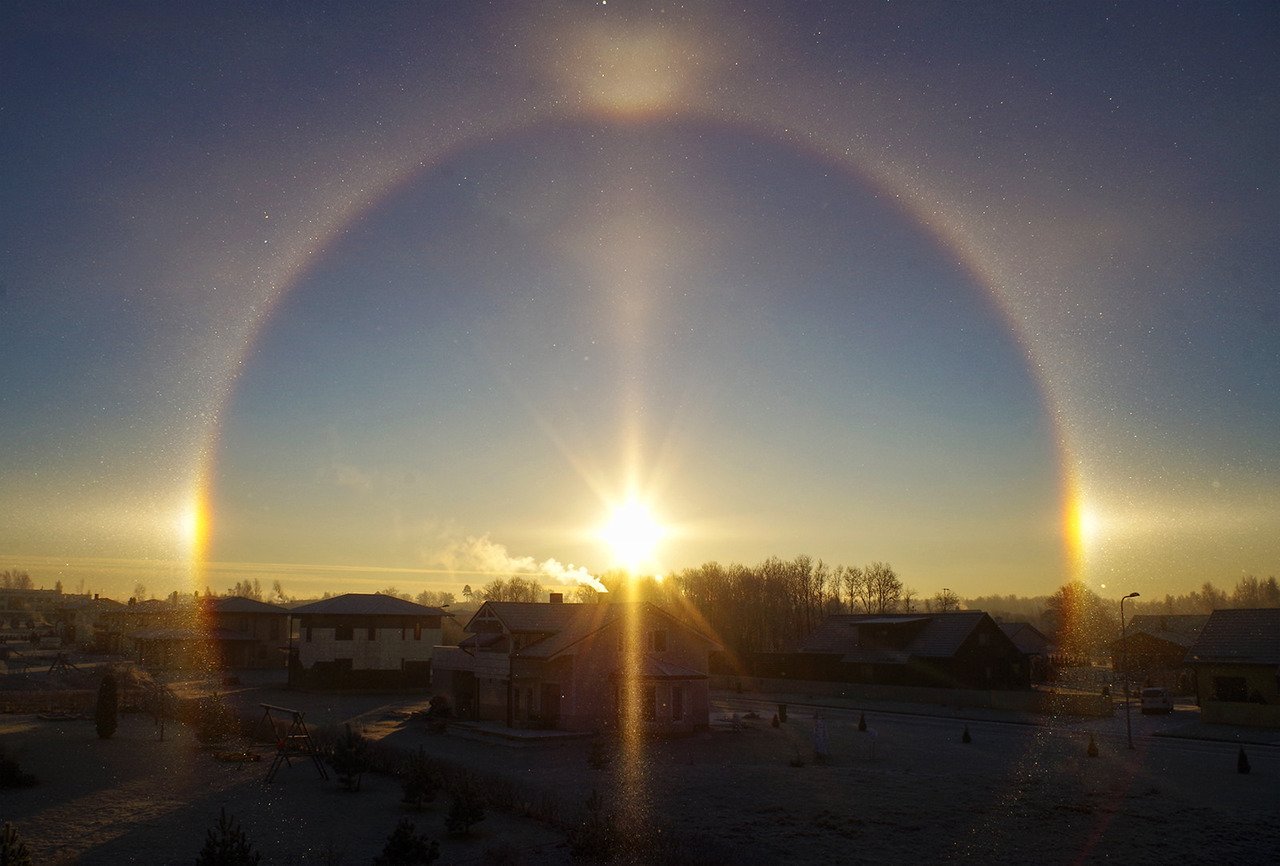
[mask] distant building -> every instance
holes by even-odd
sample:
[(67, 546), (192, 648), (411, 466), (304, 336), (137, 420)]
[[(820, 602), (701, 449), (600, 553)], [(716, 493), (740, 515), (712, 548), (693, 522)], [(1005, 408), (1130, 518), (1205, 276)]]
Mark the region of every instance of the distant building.
[(65, 597), (60, 589), (8, 588), (0, 588), (0, 633), (5, 633), (24, 636), (34, 630), (45, 630), (55, 619), (57, 609)]
[(760, 676), (856, 683), (978, 689), (1029, 689), (1029, 662), (990, 616), (980, 610), (926, 614), (853, 614), (829, 616), (795, 653), (757, 653), (750, 658), (751, 673)]
[[(624, 679), (631, 663), (640, 683), (640, 712), (647, 730), (658, 733), (685, 733), (707, 727), (709, 720), (708, 656), (717, 642), (650, 603), (565, 604), (555, 601), (548, 603), (485, 602), (463, 629), (470, 634), (458, 647), (439, 647), (436, 664), (437, 688), (452, 697), (457, 714), (464, 719), (499, 722), (509, 727), (542, 727), (573, 731), (597, 731), (616, 727), (621, 717)], [(634, 638), (635, 659), (628, 660), (628, 634)]]
[(214, 663), (219, 669), (284, 669), (286, 662), (286, 654), (289, 638), (289, 610), (277, 605), (238, 596), (200, 598), (199, 606), (199, 626), (209, 638)]
[(1041, 682), (1048, 678), (1050, 660), (1054, 653), (1055, 647), (1052, 641), (1031, 623), (1025, 622), (1002, 623), (998, 623), (1000, 629), (1014, 644), (1027, 662), (1031, 680), (1035, 682)]
[(1195, 672), (1197, 696), (1202, 709), (1202, 719), (1207, 722), (1263, 726), (1280, 728), (1280, 608), (1263, 609), (1224, 609), (1213, 611), (1185, 658)]
[(101, 616), (106, 611), (118, 610), (126, 606), (117, 601), (93, 595), (64, 595), (54, 615), (54, 623), (59, 635), (64, 643), (74, 645), (84, 649), (94, 649)]
[(1191, 691), (1192, 681), (1184, 658), (1210, 617), (1206, 614), (1192, 615), (1135, 615), (1127, 625), (1123, 637), (1111, 643), (1112, 664), (1118, 671), (1121, 658), (1132, 677), (1140, 679), (1144, 684), (1171, 688), (1183, 692)]
[(294, 607), (288, 614), (298, 623), (298, 633), (292, 649), (289, 666), (290, 683), (308, 686), (344, 688), (370, 688), (418, 686), (430, 685), (433, 653), (442, 636), (442, 620), (451, 615), (439, 608), (425, 606), (389, 595), (350, 593)]

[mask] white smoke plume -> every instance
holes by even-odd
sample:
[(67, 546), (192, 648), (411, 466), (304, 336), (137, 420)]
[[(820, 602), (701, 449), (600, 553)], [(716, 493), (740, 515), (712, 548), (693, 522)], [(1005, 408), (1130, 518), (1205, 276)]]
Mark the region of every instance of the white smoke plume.
[(540, 561), (531, 556), (512, 556), (504, 544), (493, 541), (486, 535), (449, 540), (427, 556), (434, 566), (455, 572), (488, 574), (498, 578), (516, 575), (537, 577), (555, 585), (586, 585), (603, 592), (606, 588), (585, 569), (571, 564), (566, 565), (553, 558)]

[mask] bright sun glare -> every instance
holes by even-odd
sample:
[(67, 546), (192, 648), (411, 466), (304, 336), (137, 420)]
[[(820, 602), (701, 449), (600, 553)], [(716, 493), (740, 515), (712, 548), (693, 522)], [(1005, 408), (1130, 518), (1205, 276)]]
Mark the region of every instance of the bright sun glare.
[(655, 551), (665, 532), (647, 505), (632, 499), (614, 508), (608, 520), (601, 529), (600, 536), (611, 552), (615, 563), (633, 571), (653, 560)]

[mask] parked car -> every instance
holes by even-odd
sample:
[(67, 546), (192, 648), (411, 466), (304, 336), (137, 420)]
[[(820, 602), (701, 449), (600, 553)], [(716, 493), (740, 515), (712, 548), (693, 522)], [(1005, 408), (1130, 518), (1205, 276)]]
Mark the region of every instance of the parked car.
[(1173, 712), (1174, 704), (1172, 696), (1167, 688), (1159, 687), (1143, 688), (1141, 695), (1141, 710), (1142, 714), (1166, 713)]

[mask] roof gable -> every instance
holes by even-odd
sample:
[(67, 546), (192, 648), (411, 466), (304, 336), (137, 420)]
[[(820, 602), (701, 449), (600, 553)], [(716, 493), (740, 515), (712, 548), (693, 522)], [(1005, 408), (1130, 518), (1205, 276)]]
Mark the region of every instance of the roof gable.
[(1192, 646), (1187, 661), (1217, 661), (1255, 664), (1280, 665), (1280, 608), (1265, 609), (1222, 609), (1213, 612)]
[(857, 629), (877, 625), (900, 626), (919, 626), (918, 630), (904, 647), (877, 647), (870, 651), (879, 659), (901, 664), (910, 656), (943, 658), (954, 656), (987, 615), (984, 611), (960, 611), (944, 613), (919, 615), (844, 614), (829, 616), (802, 646), (802, 652), (861, 656), (868, 652), (867, 648), (859, 645)]

